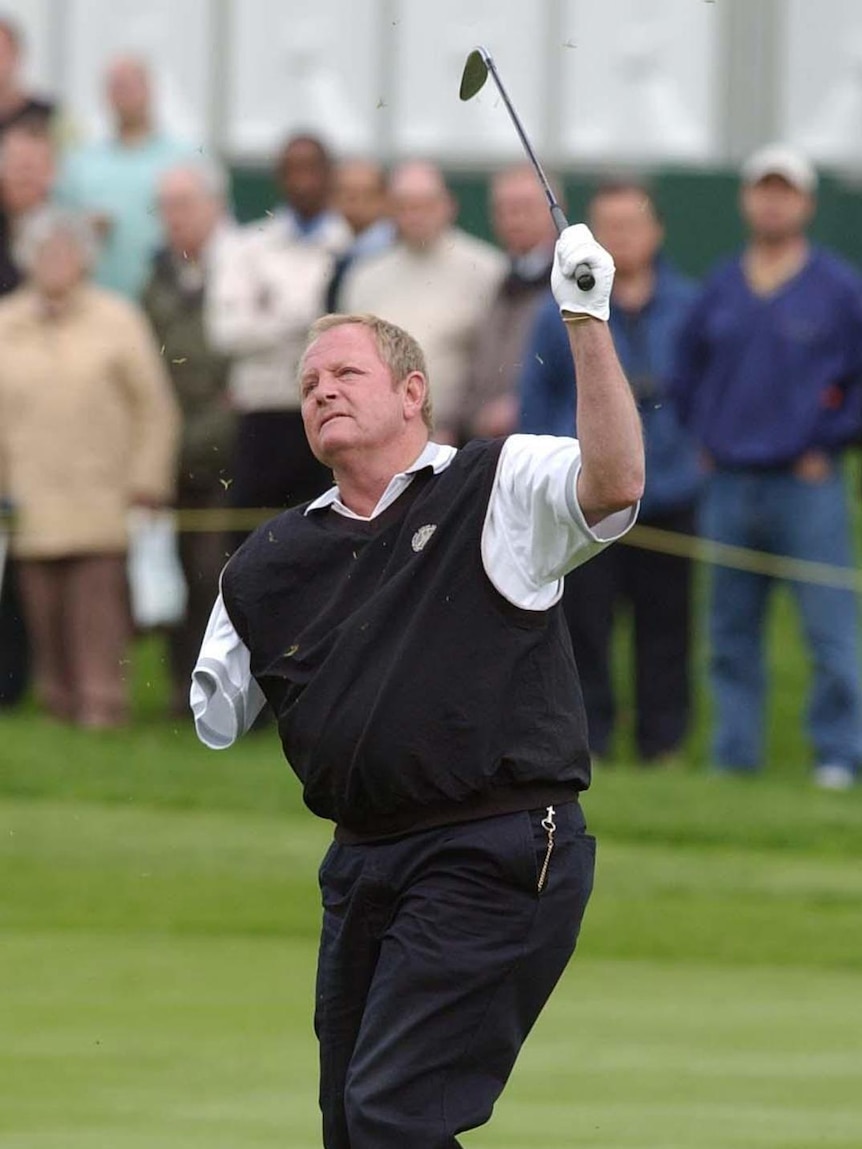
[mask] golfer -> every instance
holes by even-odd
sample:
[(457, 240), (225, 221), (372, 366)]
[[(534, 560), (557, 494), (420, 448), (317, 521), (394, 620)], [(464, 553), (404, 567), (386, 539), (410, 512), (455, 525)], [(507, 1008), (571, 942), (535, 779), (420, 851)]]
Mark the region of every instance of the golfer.
[[(286, 511), (257, 530), (228, 562), (193, 679), (191, 699), (198, 735), (210, 747), (226, 747), (253, 722), (264, 698), (274, 710), (286, 758), (303, 783), (305, 804), (336, 827), (320, 870), (323, 910), (315, 1015), (320, 1051), (320, 1099), (325, 1149), (457, 1149), (456, 1135), (487, 1122), (524, 1041), (573, 952), (593, 880), (594, 846), (578, 800), (591, 775), (578, 677), (560, 603), (564, 574), (621, 536), (634, 522), (644, 469), (639, 419), (606, 325), (614, 267), (585, 225), (575, 225), (558, 240), (551, 283), (568, 328), (578, 378), (577, 417), (581, 439), (515, 435), (455, 449), (430, 441), (431, 405), (422, 350), (406, 332), (372, 316), (328, 315), (314, 324), (299, 368), (303, 421), (313, 453), (334, 471), (335, 487), (312, 503)], [(582, 261), (591, 265), (596, 286), (583, 293), (570, 276)]]

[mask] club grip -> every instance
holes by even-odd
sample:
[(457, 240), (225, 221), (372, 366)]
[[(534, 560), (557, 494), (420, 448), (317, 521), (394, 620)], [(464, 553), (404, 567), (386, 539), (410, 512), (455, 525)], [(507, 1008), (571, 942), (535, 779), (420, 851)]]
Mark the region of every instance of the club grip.
[[(581, 263), (576, 266), (574, 278), (579, 289), (586, 292), (591, 290), (595, 285), (595, 279), (589, 264)], [(554, 203), (550, 209), (558, 234), (562, 233), (569, 225), (566, 216), (558, 204)]]
[(581, 263), (576, 266), (575, 271), (574, 278), (577, 285), (582, 291), (587, 292), (591, 290), (595, 285), (595, 278), (589, 265), (585, 263)]

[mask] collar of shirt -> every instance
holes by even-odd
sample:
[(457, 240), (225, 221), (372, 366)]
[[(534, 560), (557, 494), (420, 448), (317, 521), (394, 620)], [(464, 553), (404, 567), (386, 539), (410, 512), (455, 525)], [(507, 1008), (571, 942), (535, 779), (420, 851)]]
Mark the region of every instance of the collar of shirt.
[(554, 247), (546, 244), (541, 244), (525, 254), (511, 259), (511, 271), (516, 275), (525, 279), (537, 279), (545, 274), (554, 257)]
[(85, 280), (73, 286), (59, 303), (47, 299), (37, 290), (31, 286), (29, 290), (28, 320), (41, 325), (45, 323), (53, 324), (73, 320), (87, 311), (92, 294), (89, 283)]
[(356, 257), (362, 255), (374, 254), (392, 245), (396, 240), (396, 231), (394, 223), (388, 219), (381, 219), (372, 224), (356, 236), (350, 249), (351, 256)]
[(445, 469), (451, 462), (457, 452), (454, 447), (439, 444), (429, 441), (413, 464), (404, 471), (393, 476), (370, 516), (362, 516), (357, 514), (341, 502), (338, 487), (334, 486), (311, 503), (305, 510), (306, 515), (313, 511), (331, 508), (346, 517), (363, 521), (369, 521), (379, 515), (397, 499), (409, 485), (416, 473), (430, 466), (435, 474)]
[(316, 236), (323, 231), (330, 225), (334, 215), (330, 210), (325, 209), (313, 217), (302, 217), (291, 207), (284, 205), (276, 211), (276, 216), (282, 220), (288, 237), (303, 239)]

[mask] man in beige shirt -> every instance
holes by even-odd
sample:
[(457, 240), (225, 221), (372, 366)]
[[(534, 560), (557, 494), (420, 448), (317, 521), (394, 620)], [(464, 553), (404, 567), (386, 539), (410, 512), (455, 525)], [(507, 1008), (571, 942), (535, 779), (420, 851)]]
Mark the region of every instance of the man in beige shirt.
[(435, 397), (435, 441), (454, 443), (462, 436), (459, 421), (463, 392), (479, 330), (506, 270), (506, 258), (493, 247), (455, 227), (456, 204), (437, 165), (423, 161), (411, 161), (394, 170), (390, 183), (392, 211), (399, 241), (388, 251), (357, 262), (346, 277), (341, 299), (344, 312), (371, 312), (412, 332), (425, 349)]

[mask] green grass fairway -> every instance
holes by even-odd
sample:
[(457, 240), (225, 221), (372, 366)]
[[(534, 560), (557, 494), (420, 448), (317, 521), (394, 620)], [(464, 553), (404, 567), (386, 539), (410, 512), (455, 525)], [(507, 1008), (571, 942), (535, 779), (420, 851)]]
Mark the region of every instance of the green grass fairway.
[[(314, 1050), (307, 1026), (315, 946), (309, 941), (270, 938), (184, 937), (52, 932), (11, 941), (4, 963), (5, 991), (13, 993), (0, 1068), (3, 1149), (236, 1149), (237, 1145), (318, 1149)], [(680, 1149), (859, 1148), (860, 1136), (858, 1025), (849, 1008), (860, 993), (860, 975), (833, 974), (813, 982), (809, 971), (678, 965), (582, 958), (570, 971), (522, 1056), (515, 1078), (490, 1127), (466, 1140), (473, 1148), (534, 1149), (536, 1145)]]
[[(146, 644), (139, 652), (137, 726), (128, 732), (100, 736), (53, 727), (26, 710), (0, 722), (0, 1148), (23, 1149), (319, 1149), (315, 1047), (311, 1024), (318, 907), (315, 872), (330, 830), (304, 811), (272, 732), (250, 737), (231, 753), (204, 751), (188, 728), (162, 721), (157, 644)], [(824, 795), (809, 786), (804, 755), (791, 756), (798, 715), (783, 695), (786, 723), (773, 731), (773, 745), (787, 750), (760, 779), (728, 780), (695, 769), (655, 773), (619, 766), (600, 770), (585, 805), (599, 844), (597, 884), (577, 956), (529, 1042), (491, 1125), (464, 1139), (469, 1149), (853, 1149), (862, 1147), (862, 792)], [(789, 658), (785, 674), (800, 681), (800, 663)]]
[[(534, 1145), (680, 1149), (852, 1147), (862, 1144), (860, 1004), (862, 997), (862, 868), (849, 843), (862, 837), (862, 807), (855, 797), (817, 796), (818, 826), (805, 838), (810, 817), (796, 792), (761, 783), (739, 788), (688, 776), (652, 778), (629, 772), (609, 776), (591, 800), (602, 841), (598, 884), (579, 954), (533, 1036), (492, 1125), (467, 1141), (474, 1148), (533, 1149)], [(201, 808), (183, 809), (155, 798), (111, 803), (9, 799), (0, 803), (3, 885), (0, 901), (0, 1009), (5, 1040), (0, 1051), (0, 1143), (6, 1149), (184, 1149), (289, 1145), (294, 1149), (318, 1147), (314, 1043), (310, 1027), (316, 921), (315, 866), (328, 838), (326, 828), (294, 807), (273, 813), (225, 808), (222, 776)], [(745, 803), (741, 834), (728, 826), (730, 845), (710, 840), (732, 802)], [(785, 810), (781, 834), (769, 814), (775, 805)], [(615, 830), (614, 798), (626, 795)], [(652, 809), (664, 838), (649, 833)]]

